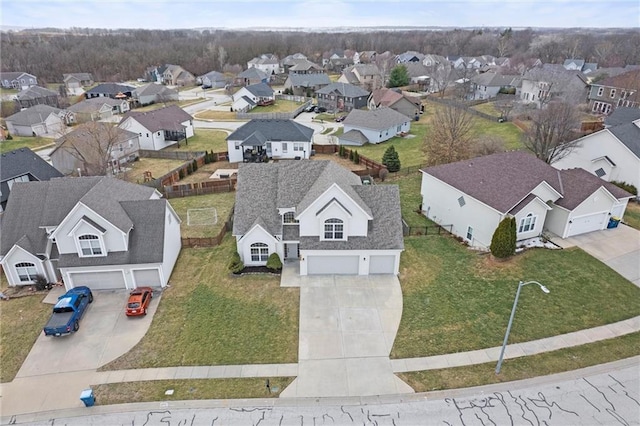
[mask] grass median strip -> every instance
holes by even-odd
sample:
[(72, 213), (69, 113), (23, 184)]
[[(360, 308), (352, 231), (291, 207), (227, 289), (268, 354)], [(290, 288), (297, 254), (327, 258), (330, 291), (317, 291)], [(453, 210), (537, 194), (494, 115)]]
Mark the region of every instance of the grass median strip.
[(640, 333), (636, 332), (631, 334), (594, 343), (563, 349), (541, 354), (505, 360), (500, 375), (495, 374), (495, 362), (462, 367), (436, 370), (430, 370), (397, 374), (400, 378), (409, 384), (417, 392), (423, 392), (470, 387), (525, 379), (559, 373), (632, 357), (640, 354)]
[[(275, 377), (271, 378), (246, 378), (165, 380), (151, 381), (118, 383), (98, 385), (93, 387), (97, 405), (107, 405), (140, 402), (192, 400), (223, 399), (254, 398), (275, 398), (293, 381), (294, 377)], [(168, 390), (173, 390), (171, 395), (164, 394)], [(266, 387), (268, 379), (270, 388)]]

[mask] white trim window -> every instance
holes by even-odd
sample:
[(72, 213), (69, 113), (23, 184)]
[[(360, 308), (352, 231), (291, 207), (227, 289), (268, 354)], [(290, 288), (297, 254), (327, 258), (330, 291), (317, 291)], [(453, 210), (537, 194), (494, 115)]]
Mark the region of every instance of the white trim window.
[(329, 218), (324, 223), (324, 239), (329, 240), (344, 240), (344, 224), (341, 219), (333, 218)]
[(22, 262), (15, 265), (15, 269), (18, 276), (20, 282), (34, 282), (37, 276), (37, 270), (35, 264), (28, 262)]
[(295, 142), (293, 145), (293, 150), (296, 151), (304, 151), (304, 143), (299, 143)]
[(602, 95), (603, 97), (604, 91), (604, 87), (598, 87), (597, 96), (601, 97)]
[(295, 212), (287, 212), (283, 214), (283, 224), (288, 225), (297, 224), (300, 222), (299, 221), (295, 219)]
[(269, 255), (269, 249), (267, 244), (259, 242), (250, 245), (250, 253), (252, 262), (267, 262)]
[(466, 238), (468, 241), (472, 241), (473, 237), (473, 228), (470, 226), (468, 226), (466, 234)]
[(526, 217), (523, 217), (520, 221), (518, 232), (519, 233), (529, 232), (535, 230), (537, 216), (532, 213), (528, 213)]
[(81, 256), (84, 257), (99, 256), (103, 256), (103, 250), (101, 246), (99, 237), (95, 235), (89, 234), (85, 234), (78, 237), (78, 243), (81, 250)]

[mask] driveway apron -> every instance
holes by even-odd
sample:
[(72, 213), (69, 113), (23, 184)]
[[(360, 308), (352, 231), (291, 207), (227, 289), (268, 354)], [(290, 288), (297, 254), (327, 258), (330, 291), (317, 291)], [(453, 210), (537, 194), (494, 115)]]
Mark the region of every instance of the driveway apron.
[(389, 355), (398, 329), (402, 313), (402, 291), (397, 277), (389, 275), (360, 276), (326, 275), (311, 277), (297, 277), (300, 288), (299, 358), (298, 378), (281, 394), (281, 397), (322, 397), (359, 396), (410, 393), (414, 390), (394, 375)]

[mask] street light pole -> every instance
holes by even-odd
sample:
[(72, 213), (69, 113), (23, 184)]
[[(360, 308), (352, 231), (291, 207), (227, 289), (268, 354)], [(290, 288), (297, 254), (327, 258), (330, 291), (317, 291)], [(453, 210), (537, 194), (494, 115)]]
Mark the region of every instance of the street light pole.
[(525, 282), (519, 281), (519, 283), (515, 298), (510, 317), (507, 329), (505, 335), (498, 362), (495, 371), (496, 375), (500, 373), (501, 367), (503, 360), (505, 350), (512, 325), (515, 314), (520, 293), (523, 286), (530, 284), (537, 284), (544, 293), (547, 294), (550, 292), (548, 288), (536, 281), (531, 281)]

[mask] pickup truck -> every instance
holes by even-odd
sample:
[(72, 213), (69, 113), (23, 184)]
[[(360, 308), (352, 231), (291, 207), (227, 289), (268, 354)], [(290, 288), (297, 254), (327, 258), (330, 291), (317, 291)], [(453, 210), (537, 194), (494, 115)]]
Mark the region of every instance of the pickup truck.
[(44, 327), (44, 335), (60, 336), (78, 331), (79, 327), (79, 322), (88, 306), (93, 300), (93, 296), (91, 291), (88, 287), (80, 286), (71, 289), (66, 293), (58, 298), (58, 300), (53, 309), (52, 316)]

